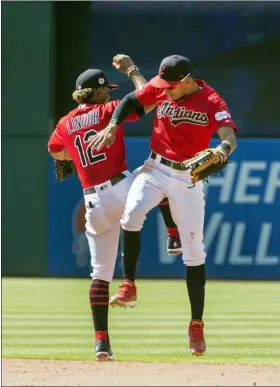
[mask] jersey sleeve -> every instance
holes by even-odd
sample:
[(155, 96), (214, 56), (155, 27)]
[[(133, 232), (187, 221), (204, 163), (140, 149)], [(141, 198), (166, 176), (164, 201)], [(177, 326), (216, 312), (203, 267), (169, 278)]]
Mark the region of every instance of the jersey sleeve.
[(232, 119), (227, 105), (225, 101), (219, 96), (215, 96), (212, 100), (211, 102), (210, 115), (211, 133), (213, 134), (219, 130), (219, 128), (223, 127), (224, 126), (228, 127), (232, 127), (235, 132), (239, 131), (236, 125)]
[(160, 89), (158, 89), (156, 88), (149, 83), (147, 83), (144, 85), (135, 91), (137, 92), (135, 92), (137, 100), (144, 106), (148, 106), (153, 104), (157, 102), (157, 98), (159, 91), (159, 90), (163, 91)]
[(59, 124), (56, 127), (49, 140), (48, 145), (49, 150), (53, 152), (59, 152), (66, 148), (65, 147), (61, 132), (61, 130)]
[[(109, 102), (106, 106), (107, 110), (110, 115), (110, 119), (112, 115), (117, 106), (119, 105), (120, 101), (121, 100), (114, 100), (116, 101)], [(124, 122), (130, 122), (137, 121), (139, 118), (139, 116), (137, 112), (135, 111), (133, 111), (125, 120)]]

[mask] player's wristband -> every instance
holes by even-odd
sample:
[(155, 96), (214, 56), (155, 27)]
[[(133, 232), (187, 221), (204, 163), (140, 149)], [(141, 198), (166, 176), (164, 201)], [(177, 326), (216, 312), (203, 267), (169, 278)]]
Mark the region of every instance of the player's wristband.
[(134, 66), (129, 67), (126, 72), (127, 76), (130, 77), (131, 73), (136, 70), (137, 71), (139, 71), (139, 69), (136, 65), (132, 65)]
[(226, 154), (227, 155), (229, 155), (231, 152), (231, 147), (228, 141), (222, 141), (222, 143), (217, 147), (223, 150)]
[(119, 123), (116, 119), (111, 119), (110, 122), (110, 124), (115, 124), (113, 125), (119, 126), (120, 125), (120, 121)]

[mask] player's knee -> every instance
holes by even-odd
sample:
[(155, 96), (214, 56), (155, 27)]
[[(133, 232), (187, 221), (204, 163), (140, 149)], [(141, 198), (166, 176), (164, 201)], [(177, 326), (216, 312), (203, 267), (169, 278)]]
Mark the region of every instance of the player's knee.
[[(97, 279), (108, 282), (112, 282), (115, 267), (116, 257), (114, 259), (114, 255), (110, 256), (108, 254), (107, 259), (101, 260), (100, 261), (101, 251), (97, 258), (96, 257), (91, 259), (91, 264), (92, 270), (91, 275), (92, 279)], [(103, 257), (104, 259), (104, 254)]]
[(113, 278), (113, 274), (100, 271), (101, 270), (95, 270), (95, 268), (93, 268), (91, 275), (92, 280), (97, 279), (95, 280), (100, 280), (105, 281), (111, 283)]
[(122, 218), (121, 217), (121, 222), (122, 228), (128, 231), (140, 231), (146, 218), (146, 215), (142, 213), (141, 209), (133, 209), (135, 210), (129, 212), (125, 212)]
[(193, 233), (184, 233), (184, 229), (179, 229), (182, 246), (183, 251), (182, 256), (183, 263), (187, 266), (197, 266), (201, 265), (205, 263), (206, 254), (204, 250), (203, 238), (202, 233), (197, 233), (197, 236)]
[(204, 251), (203, 246), (196, 247), (188, 245), (187, 248), (183, 246), (183, 250), (182, 259), (185, 265), (188, 266), (199, 266), (205, 263), (206, 255)]
[(202, 254), (200, 257), (191, 257), (183, 252), (182, 258), (183, 262), (186, 266), (199, 266), (205, 264), (205, 255), (203, 258)]

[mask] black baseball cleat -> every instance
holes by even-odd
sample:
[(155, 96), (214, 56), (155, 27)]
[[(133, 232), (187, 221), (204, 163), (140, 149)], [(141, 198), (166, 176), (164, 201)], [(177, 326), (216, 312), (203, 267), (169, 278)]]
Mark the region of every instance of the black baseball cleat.
[(181, 242), (179, 237), (175, 237), (169, 236), (167, 238), (167, 251), (168, 255), (178, 255), (182, 253), (182, 247)]
[(113, 355), (109, 341), (100, 340), (96, 340), (95, 344), (96, 356), (96, 360), (102, 362), (110, 361), (113, 360)]

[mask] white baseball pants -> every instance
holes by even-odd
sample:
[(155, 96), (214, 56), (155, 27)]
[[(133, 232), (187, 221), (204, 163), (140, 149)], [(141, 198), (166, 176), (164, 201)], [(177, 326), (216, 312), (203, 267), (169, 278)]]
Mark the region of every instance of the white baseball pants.
[(127, 177), (113, 186), (110, 182), (106, 182), (95, 187), (96, 193), (84, 195), (86, 211), (86, 235), (88, 240), (91, 257), (92, 272), (91, 275), (92, 279), (98, 279), (111, 282), (113, 277), (117, 255), (120, 230), (120, 219), (123, 214), (129, 190), (131, 186), (134, 176), (128, 171), (123, 172)]
[(143, 167), (138, 175), (133, 182), (129, 192), (124, 214), (121, 220), (122, 227), (129, 231), (138, 231), (142, 228), (148, 212), (153, 208), (159, 204), (164, 197), (168, 198), (173, 219), (177, 225), (180, 235), (183, 251), (183, 262), (188, 266), (197, 266), (205, 263), (205, 259), (206, 255), (204, 251), (203, 238), (203, 232), (205, 205), (202, 182), (197, 183), (193, 188), (189, 171), (178, 171), (159, 163), (161, 157), (157, 155), (156, 160), (150, 158), (145, 162)]

